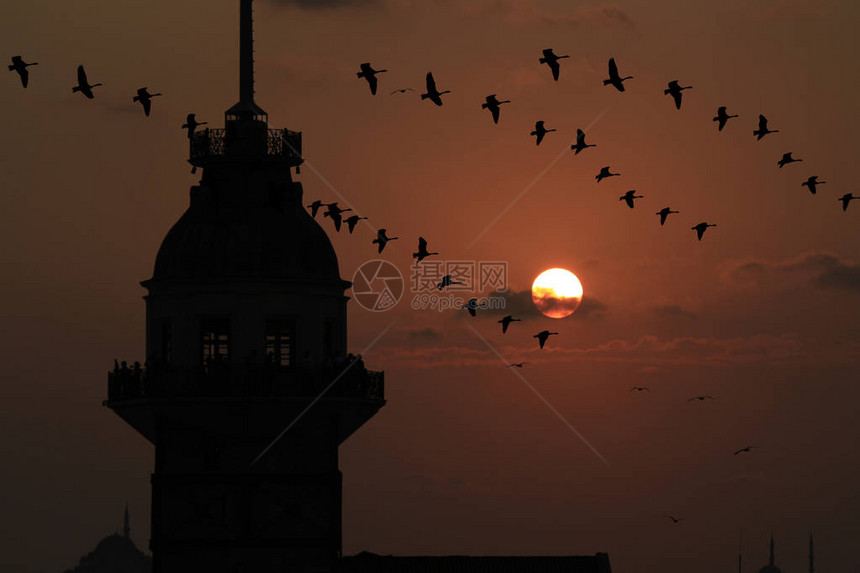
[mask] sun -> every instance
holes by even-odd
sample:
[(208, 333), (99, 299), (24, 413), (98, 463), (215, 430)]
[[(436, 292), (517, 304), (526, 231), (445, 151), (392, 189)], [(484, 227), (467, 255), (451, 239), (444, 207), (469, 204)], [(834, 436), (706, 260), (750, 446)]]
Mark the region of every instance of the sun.
[(532, 296), (534, 304), (541, 313), (550, 318), (564, 318), (576, 311), (582, 301), (583, 291), (582, 285), (578, 278), (571, 272), (562, 268), (552, 268), (541, 273), (534, 281), (532, 287)]

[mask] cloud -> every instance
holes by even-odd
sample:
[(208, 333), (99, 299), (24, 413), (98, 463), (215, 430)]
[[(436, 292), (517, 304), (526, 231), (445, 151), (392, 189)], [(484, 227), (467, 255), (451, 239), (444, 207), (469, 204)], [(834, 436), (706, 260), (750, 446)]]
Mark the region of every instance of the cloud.
[(381, 3), (380, 0), (270, 0), (270, 2), (276, 5), (287, 6), (294, 6), (306, 10), (325, 10), (341, 8), (364, 7), (376, 7)]
[(697, 318), (695, 314), (682, 308), (680, 305), (662, 305), (653, 308), (652, 311), (657, 317), (672, 319), (692, 319)]
[(428, 327), (409, 330), (406, 331), (408, 337), (413, 340), (421, 340), (425, 341), (432, 340), (440, 340), (442, 337), (442, 333), (434, 328)]
[[(512, 315), (518, 318), (527, 318), (544, 316), (538, 310), (533, 303), (531, 290), (515, 291), (511, 290), (504, 293), (492, 293), (491, 296), (504, 298), (503, 308), (488, 310), (488, 312), (500, 315)], [(595, 297), (584, 296), (580, 305), (571, 317), (586, 318), (602, 318), (608, 309), (607, 305)]]
[(791, 259), (776, 261), (744, 261), (731, 263), (724, 277), (732, 282), (747, 283), (759, 283), (770, 280), (777, 280), (783, 284), (787, 281), (806, 282), (818, 288), (840, 290), (860, 293), (860, 265), (828, 253), (807, 252)]
[(581, 7), (569, 13), (561, 13), (542, 11), (535, 7), (533, 3), (523, 0), (493, 0), (488, 2), (464, 3), (464, 8), (468, 14), (484, 18), (492, 16), (500, 17), (509, 23), (520, 26), (532, 24), (540, 24), (559, 27), (576, 28), (584, 26), (618, 26), (634, 29), (634, 22), (629, 13), (618, 6)]

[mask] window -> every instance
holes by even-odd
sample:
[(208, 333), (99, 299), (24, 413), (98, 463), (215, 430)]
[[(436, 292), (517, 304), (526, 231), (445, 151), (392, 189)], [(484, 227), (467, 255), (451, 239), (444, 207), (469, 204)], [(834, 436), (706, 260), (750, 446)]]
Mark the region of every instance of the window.
[(295, 365), (294, 346), (294, 321), (281, 319), (283, 320), (271, 320), (266, 322), (266, 358), (272, 365), (283, 367), (289, 367)]
[(173, 348), (172, 339), (172, 323), (170, 319), (164, 319), (161, 324), (161, 359), (165, 365), (169, 365), (172, 360), (172, 352)]
[(207, 366), (213, 362), (227, 362), (229, 358), (229, 344), (230, 326), (229, 319), (207, 319), (201, 321), (201, 337), (202, 357), (203, 365)]

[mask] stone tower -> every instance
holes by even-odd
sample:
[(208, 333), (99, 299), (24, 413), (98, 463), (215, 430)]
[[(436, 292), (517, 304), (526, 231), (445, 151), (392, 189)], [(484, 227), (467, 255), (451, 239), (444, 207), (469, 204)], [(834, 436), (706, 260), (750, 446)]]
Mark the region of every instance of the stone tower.
[(153, 276), (141, 284), (146, 288), (146, 367), (117, 367), (110, 373), (107, 406), (155, 445), (150, 546), (154, 573), (221, 572), (331, 571), (341, 557), (341, 476), (338, 466), (338, 446), (384, 405), (383, 373), (365, 370), (362, 361), (347, 361), (346, 282), (340, 278), (336, 254), (324, 231), (303, 208), (301, 184), (292, 180), (292, 169), (301, 165), (301, 134), (284, 129), (269, 129), (267, 113), (254, 102), (252, 0), (240, 0), (240, 101), (225, 113), (225, 129), (200, 129), (190, 134), (190, 163), (203, 171), (200, 183), (190, 189), (190, 206), (165, 237), (156, 258)]

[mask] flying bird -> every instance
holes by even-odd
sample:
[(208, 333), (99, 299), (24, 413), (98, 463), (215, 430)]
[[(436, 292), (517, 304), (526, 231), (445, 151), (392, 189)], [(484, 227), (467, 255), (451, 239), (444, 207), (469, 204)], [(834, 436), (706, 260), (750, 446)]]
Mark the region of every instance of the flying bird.
[(394, 90), (390, 93), (390, 95), (399, 94), (404, 94), (408, 92), (415, 91), (414, 89), (410, 88), (402, 88)]
[(373, 244), (378, 244), (378, 253), (382, 253), (388, 241), (393, 240), (397, 240), (399, 237), (387, 237), (386, 233), (386, 229), (382, 228), (377, 231), (377, 238), (372, 241)]
[(688, 399), (688, 402), (699, 401), (712, 400), (716, 399), (709, 395), (704, 395), (702, 396), (695, 396)]
[(442, 94), (451, 93), (449, 89), (441, 92), (437, 90), (436, 84), (432, 72), (428, 72), (426, 79), (426, 86), (427, 92), (421, 95), (421, 100), (429, 99), (438, 106), (444, 105), (441, 98)]
[(437, 289), (441, 291), (447, 286), (456, 285), (461, 285), (466, 284), (461, 281), (453, 281), (451, 275), (444, 275), (441, 282), (437, 284)]
[(536, 136), (536, 145), (540, 145), (544, 137), (547, 133), (556, 131), (556, 129), (547, 129), (544, 125), (544, 121), (540, 120), (535, 123), (535, 127), (534, 131), (530, 132), (530, 136)]
[(709, 227), (716, 227), (716, 224), (711, 224), (704, 222), (702, 222), (690, 228), (698, 233), (697, 234), (698, 240), (701, 241), (705, 230)]
[(745, 447), (735, 451), (733, 455), (738, 455), (742, 453), (751, 453), (751, 449), (757, 446), (750, 445), (750, 446)]
[(423, 237), (419, 237), (418, 250), (412, 256), (417, 259), (417, 263), (419, 263), (425, 258), (432, 255), (438, 255), (438, 252), (427, 252), (427, 241)]
[(468, 303), (461, 306), (462, 309), (466, 309), (472, 317), (476, 317), (476, 310), (478, 307), (478, 302), (476, 298), (471, 298)]
[(608, 79), (603, 80), (603, 85), (613, 85), (617, 90), (621, 92), (625, 91), (623, 82), (628, 79), (633, 79), (633, 76), (620, 77), (616, 63), (614, 58), (610, 58), (608, 63), (609, 77)]
[(778, 162), (778, 167), (781, 168), (785, 165), (790, 163), (804, 161), (801, 159), (797, 159), (793, 158), (791, 151), (783, 154), (782, 158)]
[(146, 87), (137, 89), (137, 95), (133, 97), (133, 102), (138, 102), (142, 105), (144, 112), (147, 117), (150, 115), (151, 107), (151, 99), (154, 97), (161, 96), (161, 93), (150, 94)]
[(375, 74), (386, 72), (386, 69), (377, 70), (373, 69), (370, 63), (362, 63), (360, 66), (361, 71), (357, 73), (357, 78), (363, 78), (368, 82), (372, 96), (377, 94), (378, 81)]
[(575, 155), (579, 154), (580, 152), (587, 148), (596, 146), (596, 144), (587, 144), (585, 141), (585, 133), (581, 129), (577, 129), (576, 141), (576, 145), (571, 145), (571, 149), (574, 150)]
[(761, 140), (764, 136), (771, 133), (776, 133), (780, 130), (770, 130), (768, 127), (768, 122), (767, 118), (763, 115), (759, 115), (759, 125), (757, 130), (754, 130), (753, 134), (756, 136), (757, 140)]
[(504, 100), (500, 101), (497, 99), (495, 93), (485, 97), (485, 102), (481, 106), (482, 109), (487, 109), (491, 112), (494, 124), (497, 124), (500, 116), (500, 105), (511, 102), (508, 100)]
[(614, 176), (620, 176), (620, 173), (610, 173), (610, 166), (603, 167), (595, 178), (598, 184), (602, 179)]
[(737, 118), (739, 115), (729, 115), (726, 110), (726, 106), (722, 106), (718, 108), (717, 115), (712, 120), (718, 122), (718, 131), (722, 131), (726, 124), (729, 118)]
[(670, 515), (665, 516), (673, 522), (673, 523), (677, 524), (684, 520), (682, 519), (684, 518), (678, 518), (674, 516)]
[(38, 65), (38, 62), (26, 63), (21, 56), (13, 56), (11, 59), (12, 64), (8, 66), (8, 70), (17, 72), (20, 78), (23, 87), (27, 89), (29, 80), (29, 72), (27, 69), (28, 66)]
[(89, 84), (83, 65), (79, 65), (77, 71), (77, 85), (72, 88), (72, 92), (79, 92), (89, 99), (93, 99), (94, 97), (91, 89), (103, 85), (101, 83)]
[(824, 184), (827, 182), (825, 181), (819, 181), (817, 176), (810, 176), (807, 180), (802, 183), (801, 182), (801, 186), (807, 186), (811, 194), (816, 194), (817, 190), (817, 185)]
[(519, 363), (515, 363), (509, 364), (505, 367), (512, 368), (510, 367), (520, 368), (524, 368), (522, 367), (526, 364), (528, 364), (528, 362), (523, 362)]
[(674, 80), (668, 83), (668, 88), (664, 90), (664, 94), (671, 95), (675, 103), (677, 109), (681, 109), (682, 97), (682, 91), (690, 88), (691, 90), (692, 86), (680, 86), (677, 80)]
[(634, 209), (634, 199), (643, 198), (643, 196), (635, 196), (635, 190), (629, 190), (622, 196), (618, 199), (625, 201), (627, 205), (630, 209)]
[(568, 58), (568, 55), (557, 56), (552, 49), (542, 49), (543, 56), (538, 60), (542, 64), (546, 64), (551, 69), (554, 81), (559, 81), (560, 66), (557, 60)]
[(192, 113), (188, 113), (186, 118), (186, 122), (181, 127), (187, 130), (187, 134), (189, 139), (191, 139), (197, 127), (208, 124), (205, 122), (198, 122), (196, 119), (196, 114)]
[(855, 197), (852, 193), (848, 193), (837, 199), (842, 202), (843, 211), (846, 211), (849, 205), (850, 201), (857, 199), (860, 199), (860, 197)]
[(496, 322), (502, 324), (502, 328), (503, 334), (506, 333), (507, 329), (511, 322), (521, 321), (521, 319), (514, 318), (509, 314)]
[(354, 229), (357, 224), (359, 220), (366, 220), (368, 217), (361, 217), (357, 215), (352, 215), (345, 220), (348, 226), (349, 233), (352, 234)]
[(331, 218), (334, 224), (336, 231), (339, 232), (341, 228), (342, 220), (342, 213), (347, 212), (352, 210), (351, 208), (345, 209), (341, 209), (336, 201), (335, 203), (325, 204), (327, 209), (323, 216)]
[(646, 391), (650, 392), (649, 388), (645, 387), (634, 386), (627, 392), (629, 393), (633, 393), (631, 392), (636, 391), (639, 393)]
[(532, 337), (539, 339), (539, 345), (542, 350), (549, 336), (559, 334), (556, 332), (552, 332), (545, 330), (537, 334)]
[(315, 200), (315, 201), (308, 205), (306, 206), (312, 209), (312, 217), (315, 218), (320, 208), (324, 205), (322, 201), (320, 200)]
[(661, 226), (663, 226), (669, 214), (676, 214), (680, 212), (676, 211), (672, 211), (670, 207), (665, 207), (655, 214), (660, 216), (660, 222)]

